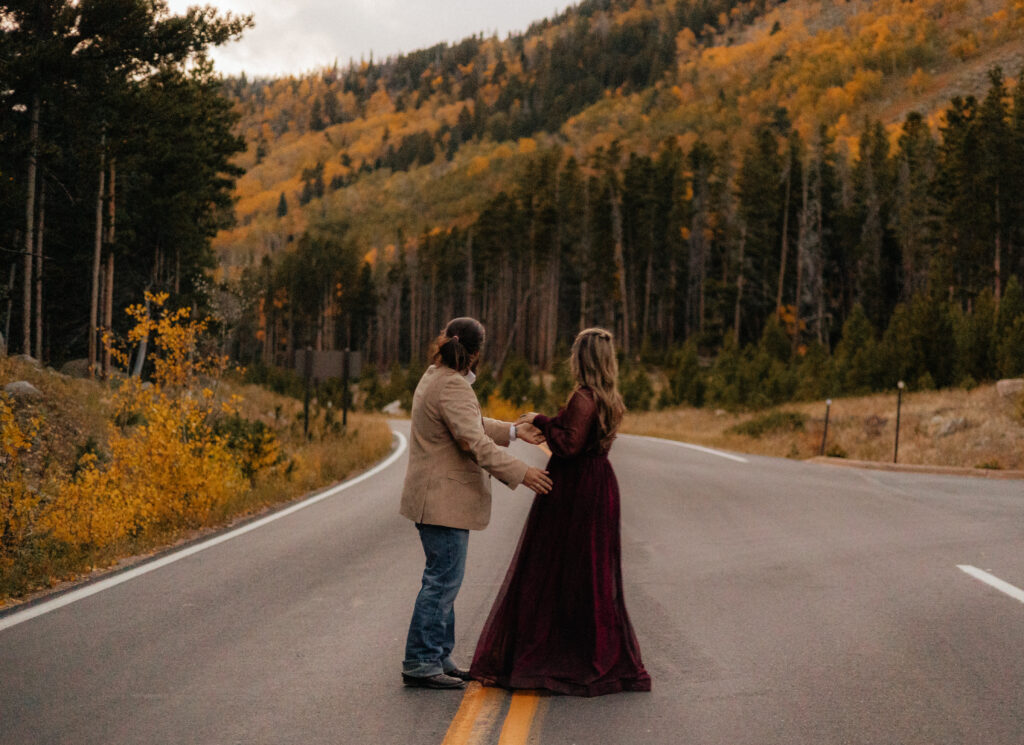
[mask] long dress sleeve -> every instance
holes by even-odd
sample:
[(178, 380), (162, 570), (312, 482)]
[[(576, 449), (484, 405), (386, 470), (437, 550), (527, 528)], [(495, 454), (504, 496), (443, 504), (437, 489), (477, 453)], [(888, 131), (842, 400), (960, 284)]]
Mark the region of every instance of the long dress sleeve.
[(549, 417), (539, 414), (534, 418), (534, 424), (545, 436), (548, 446), (553, 454), (565, 458), (572, 457), (581, 454), (587, 446), (597, 415), (596, 405), (589, 391), (581, 389), (575, 392), (566, 406), (554, 417)]

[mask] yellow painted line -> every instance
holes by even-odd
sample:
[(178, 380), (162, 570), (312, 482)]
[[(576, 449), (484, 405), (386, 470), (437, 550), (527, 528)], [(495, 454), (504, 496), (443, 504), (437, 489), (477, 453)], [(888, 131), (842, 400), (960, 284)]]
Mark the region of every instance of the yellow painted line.
[(510, 707), (502, 728), (498, 745), (526, 745), (537, 709), (540, 698), (535, 692), (520, 691), (513, 694)]
[(459, 708), (448, 729), (442, 745), (468, 745), (471, 741), (471, 736), (475, 742), (481, 733), (479, 724), (493, 723), (496, 714), (501, 702), (502, 694), (500, 690), (484, 687), (479, 683), (474, 681), (469, 683)]

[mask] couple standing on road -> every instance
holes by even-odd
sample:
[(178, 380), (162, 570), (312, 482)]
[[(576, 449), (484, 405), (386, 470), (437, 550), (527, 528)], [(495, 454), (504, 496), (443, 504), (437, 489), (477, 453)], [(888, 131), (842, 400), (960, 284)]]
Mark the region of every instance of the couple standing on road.
[[(568, 695), (593, 696), (624, 691), (647, 691), (652, 687), (622, 598), (618, 485), (607, 455), (625, 409), (617, 389), (617, 366), (611, 332), (594, 328), (580, 332), (573, 344), (570, 363), (577, 386), (565, 407), (554, 417), (531, 413), (513, 423), (483, 418), (472, 385), (484, 341), (484, 327), (473, 318), (452, 319), (435, 342), (433, 362), (421, 379), (413, 397), (409, 464), (402, 495), (401, 514), (415, 522), (427, 560), (409, 629), (402, 678), (407, 685), (434, 688), (462, 688), (468, 679), (513, 689), (544, 689)], [(486, 528), (490, 518), (490, 473), (512, 489), (522, 484), (537, 493), (510, 567), (483, 629), (470, 670), (461, 669), (451, 657), (454, 645), (454, 603), (464, 575), (469, 531)], [(517, 438), (537, 445), (546, 441), (552, 454), (545, 471), (531, 467), (501, 449)]]

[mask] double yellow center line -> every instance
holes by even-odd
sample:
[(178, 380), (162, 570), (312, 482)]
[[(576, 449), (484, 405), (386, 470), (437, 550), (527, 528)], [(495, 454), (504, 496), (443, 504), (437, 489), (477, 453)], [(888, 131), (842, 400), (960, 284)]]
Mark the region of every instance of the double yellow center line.
[[(488, 743), (503, 711), (505, 702), (509, 700), (509, 693), (502, 689), (482, 686), (477, 682), (471, 682), (467, 688), (460, 706), (441, 745), (484, 745)], [(516, 691), (512, 695), (499, 735), (498, 745), (526, 745), (539, 708), (540, 696), (531, 691)]]

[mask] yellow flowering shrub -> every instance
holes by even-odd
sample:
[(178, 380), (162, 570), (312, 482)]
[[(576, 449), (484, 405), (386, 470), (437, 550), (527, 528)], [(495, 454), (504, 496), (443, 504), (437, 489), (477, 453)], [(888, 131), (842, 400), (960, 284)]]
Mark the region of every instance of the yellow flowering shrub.
[(0, 393), (0, 571), (5, 570), (14, 563), (17, 554), (29, 537), (38, 503), (38, 497), (28, 489), (25, 483), (21, 456), (30, 449), (33, 433), (24, 431), (16, 419), (7, 396)]
[[(196, 390), (200, 374), (215, 375), (224, 369), (227, 361), (201, 353), (199, 343), (207, 323), (191, 319), (189, 309), (163, 310), (167, 295), (149, 295), (147, 306), (131, 306), (127, 311), (137, 323), (121, 346), (109, 336), (106, 340), (114, 358), (126, 369), (129, 361), (125, 346), (148, 339), (152, 347), (153, 383), (144, 385), (136, 378), (127, 378), (116, 392), (114, 406), (116, 414), (109, 433), (110, 458), (102, 463), (91, 453), (81, 457), (75, 478), (61, 485), (57, 497), (43, 515), (43, 523), (55, 538), (75, 546), (97, 548), (108, 546), (122, 539), (205, 525), (215, 510), (247, 485), (229, 445), (228, 436), (217, 431), (216, 420), (222, 413), (235, 414), (231, 404), (217, 405), (212, 389)], [(160, 314), (154, 318), (148, 306), (158, 308)]]
[(486, 403), (482, 408), (484, 414), (490, 418), (505, 421), (515, 421), (519, 416), (527, 411), (531, 410), (528, 405), (518, 406), (513, 402), (501, 397), (498, 393), (493, 393), (489, 397)]
[[(383, 418), (352, 413), (349, 430), (337, 433), (326, 418), (317, 424), (321, 435), (309, 443), (298, 425), (302, 404), (251, 386), (240, 396), (226, 396), (220, 379), (228, 361), (204, 350), (206, 322), (193, 320), (189, 310), (165, 310), (167, 295), (149, 295), (146, 304), (128, 308), (134, 326), (123, 339), (105, 338), (113, 359), (125, 371), (105, 383), (87, 382), (87, 397), (80, 387), (71, 392), (58, 383), (47, 390), (46, 404), (23, 406), (0, 393), (0, 603), (126, 556), (145, 551), (177, 538), (184, 530), (221, 524), (231, 517), (272, 506), (342, 478), (384, 456), (392, 442), (391, 432)], [(89, 399), (90, 423), (108, 429), (105, 437), (73, 425), (85, 419), (65, 418), (60, 410), (69, 395)], [(132, 354), (145, 341), (149, 350), (146, 361), (149, 383), (127, 375)], [(10, 366), (0, 357), (0, 379), (10, 378)], [(55, 455), (55, 443), (66, 447)]]

